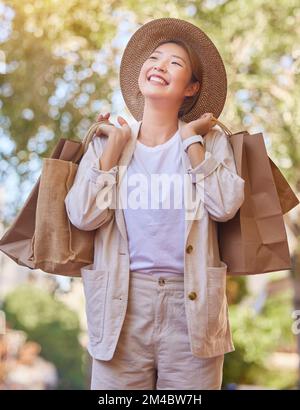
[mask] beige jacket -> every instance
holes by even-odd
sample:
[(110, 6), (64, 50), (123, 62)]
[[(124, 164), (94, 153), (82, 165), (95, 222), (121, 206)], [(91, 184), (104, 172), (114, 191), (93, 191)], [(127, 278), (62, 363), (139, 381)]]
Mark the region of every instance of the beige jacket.
[[(232, 149), (226, 135), (219, 126), (215, 125), (205, 137), (205, 160), (193, 169), (187, 155), (182, 148), (182, 160), (186, 170), (187, 191), (193, 193), (195, 201), (186, 203), (185, 234), (184, 273), (185, 304), (191, 351), (194, 355), (203, 358), (211, 357), (229, 352), (234, 350), (228, 315), (228, 306), (226, 296), (226, 277), (227, 265), (220, 260), (217, 239), (217, 222), (227, 221), (235, 215), (244, 200), (244, 180), (237, 175)], [(107, 171), (99, 170), (99, 159), (107, 141), (107, 137), (94, 137), (81, 161), (72, 187), (65, 199), (66, 210), (73, 225), (82, 230), (96, 230), (94, 246), (94, 264), (88, 265), (81, 270), (86, 302), (86, 311), (89, 337), (88, 350), (95, 359), (110, 360), (113, 356), (125, 316), (127, 307), (130, 273), (129, 249), (123, 211), (118, 201), (121, 182), (133, 154), (141, 121), (131, 124), (131, 137), (122, 154), (118, 165)], [(179, 119), (178, 124), (179, 128), (185, 123)], [(107, 206), (110, 194), (111, 201)]]

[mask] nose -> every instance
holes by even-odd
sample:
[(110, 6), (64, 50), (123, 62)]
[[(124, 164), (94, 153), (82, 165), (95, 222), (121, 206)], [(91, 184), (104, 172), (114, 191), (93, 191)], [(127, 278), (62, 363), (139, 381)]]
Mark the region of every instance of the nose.
[(158, 70), (165, 71), (166, 70), (163, 62), (157, 62), (154, 67), (157, 71)]

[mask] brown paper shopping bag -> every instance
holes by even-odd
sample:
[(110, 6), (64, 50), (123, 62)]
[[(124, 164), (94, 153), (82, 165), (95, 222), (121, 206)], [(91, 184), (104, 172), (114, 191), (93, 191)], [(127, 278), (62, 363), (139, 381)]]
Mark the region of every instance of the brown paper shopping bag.
[(91, 126), (82, 142), (60, 139), (56, 145), (50, 157), (43, 160), (42, 172), (25, 203), (12, 224), (0, 240), (0, 250), (20, 265), (35, 269), (39, 268), (48, 273), (70, 276), (81, 276), (80, 267), (93, 263), (94, 251), (94, 241), (95, 231), (83, 231), (72, 225), (68, 218), (64, 203), (65, 197), (74, 180), (80, 160), (86, 150), (91, 139), (95, 132), (96, 123)]
[(233, 134), (219, 120), (213, 119), (225, 131), (232, 146), (238, 174), (245, 180), (245, 200), (236, 214), (231, 220), (224, 222), (218, 222), (218, 238), (221, 258), (228, 266), (227, 275), (248, 275), (283, 270), (291, 268), (291, 262), (283, 215), (300, 203), (286, 180), (274, 162), (268, 157), (262, 133), (250, 134), (244, 131)]

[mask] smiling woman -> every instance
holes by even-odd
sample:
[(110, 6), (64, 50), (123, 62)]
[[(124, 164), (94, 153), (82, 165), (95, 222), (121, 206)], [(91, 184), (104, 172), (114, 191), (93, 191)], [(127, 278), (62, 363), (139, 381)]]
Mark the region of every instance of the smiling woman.
[[(213, 127), (212, 114), (217, 118), (223, 107), (227, 89), (226, 74), (220, 55), (209, 38), (195, 25), (180, 19), (164, 18), (148, 22), (136, 31), (126, 47), (121, 61), (120, 74), (121, 91), (128, 108), (138, 122), (130, 126), (123, 118), (117, 117), (121, 128), (104, 122), (98, 126), (103, 135), (95, 136), (80, 163), (75, 181), (66, 199), (68, 213), (78, 228), (89, 230), (96, 229), (94, 264), (82, 269), (89, 337), (88, 349), (93, 359), (91, 389), (135, 389), (221, 389), (224, 354), (234, 350), (230, 330), (225, 289), (226, 264), (219, 258), (216, 221), (225, 221), (233, 217), (243, 202), (244, 181), (237, 174), (232, 150), (227, 137), (220, 128)], [(153, 196), (153, 175), (165, 176), (170, 183), (157, 185)], [(128, 181), (139, 183), (138, 178), (144, 181), (139, 197)], [(116, 208), (111, 209), (110, 201), (105, 201), (105, 196), (120, 199)], [(190, 209), (189, 197), (196, 198)]]
[[(156, 61), (159, 65), (161, 60), (164, 61), (164, 59), (168, 60), (170, 65), (176, 65), (188, 73), (187, 86), (193, 85), (193, 89), (197, 90), (191, 95), (185, 95), (178, 111), (178, 117), (180, 118), (191, 109), (198, 99), (201, 89), (201, 80), (202, 74), (201, 65), (199, 64), (199, 60), (195, 52), (188, 43), (178, 39), (174, 39), (170, 40), (161, 41), (152, 52), (148, 60)], [(166, 44), (174, 44), (180, 47), (173, 47), (175, 53), (168, 52), (168, 47), (161, 47)], [(170, 79), (162, 77), (167, 81)], [(169, 46), (169, 51), (173, 50)]]
[[(193, 73), (192, 61), (196, 58), (190, 60), (189, 54), (193, 55), (192, 49), (187, 47), (182, 40), (173, 40), (161, 41), (158, 46), (154, 48), (144, 62), (139, 73), (138, 80), (139, 89), (138, 94), (142, 94), (145, 102), (144, 105), (143, 120), (139, 133), (138, 140), (150, 146), (158, 145), (166, 142), (174, 133), (178, 128), (177, 120), (187, 111), (191, 109), (194, 103), (196, 102), (200, 92), (200, 83), (195, 76), (200, 74), (195, 62), (195, 68)], [(191, 128), (188, 134), (192, 135), (194, 132)], [(200, 152), (199, 161), (204, 159)], [(183, 139), (187, 135), (181, 135)]]

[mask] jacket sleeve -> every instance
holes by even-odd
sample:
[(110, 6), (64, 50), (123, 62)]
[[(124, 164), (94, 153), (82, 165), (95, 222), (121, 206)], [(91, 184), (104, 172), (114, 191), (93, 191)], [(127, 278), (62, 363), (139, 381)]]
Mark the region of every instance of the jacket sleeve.
[(110, 209), (111, 204), (104, 200), (105, 195), (108, 194), (107, 198), (113, 198), (115, 194), (117, 175), (118, 173), (118, 166), (113, 167), (107, 171), (100, 170), (99, 159), (103, 151), (103, 146), (102, 137), (96, 137), (94, 136), (89, 145), (87, 150), (81, 159), (71, 188), (65, 198), (65, 205), (68, 217), (72, 224), (80, 230), (90, 231), (96, 229), (113, 218), (114, 214), (114, 209)]
[(233, 218), (238, 210), (241, 206), (244, 200), (244, 187), (245, 181), (237, 173), (232, 147), (225, 133), (220, 128), (215, 128), (213, 146), (211, 150), (205, 152), (205, 159), (194, 168), (190, 167), (187, 172), (192, 175), (192, 182), (196, 184), (197, 194), (213, 220), (220, 222), (224, 222)]

